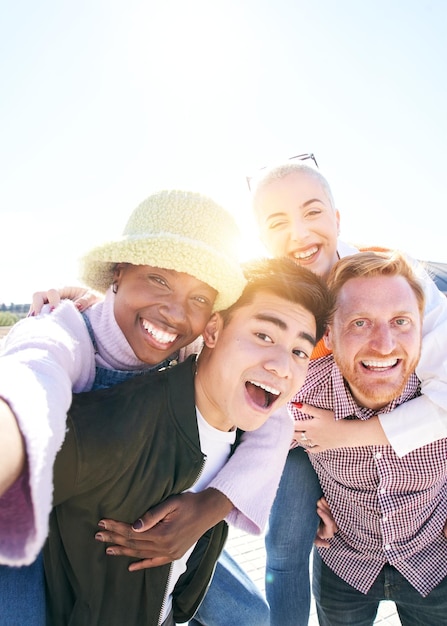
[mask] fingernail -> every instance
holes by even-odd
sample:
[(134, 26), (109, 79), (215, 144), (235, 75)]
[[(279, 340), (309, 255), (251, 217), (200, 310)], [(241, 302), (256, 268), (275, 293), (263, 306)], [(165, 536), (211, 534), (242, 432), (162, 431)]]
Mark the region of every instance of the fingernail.
[(28, 313), (27, 317), (31, 317), (35, 316), (35, 311), (32, 311)]
[(98, 527), (106, 529), (106, 525), (104, 521), (102, 520), (100, 520), (97, 525), (98, 525)]
[(96, 533), (95, 535), (95, 539), (102, 542), (104, 541), (104, 538), (102, 534), (100, 533)]
[(106, 549), (106, 554), (111, 555), (115, 555), (115, 553), (114, 549), (109, 547), (109, 548)]
[(292, 403), (296, 408), (301, 409), (303, 407), (303, 403), (301, 402), (292, 402)]
[(132, 525), (132, 528), (135, 530), (140, 530), (143, 526), (143, 522), (141, 519), (137, 519)]
[(75, 306), (79, 311), (82, 311), (83, 307), (82, 303), (78, 302), (77, 303), (76, 301)]
[(55, 309), (54, 305), (53, 307), (52, 305), (50, 308), (50, 313), (54, 311)]

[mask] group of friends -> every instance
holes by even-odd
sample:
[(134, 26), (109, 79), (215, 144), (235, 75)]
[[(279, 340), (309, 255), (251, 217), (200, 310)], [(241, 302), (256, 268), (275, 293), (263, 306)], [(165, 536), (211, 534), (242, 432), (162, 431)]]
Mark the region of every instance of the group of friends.
[[(419, 264), (400, 252), (379, 249), (359, 250), (339, 240), (340, 218), (328, 183), (319, 170), (303, 162), (289, 161), (263, 171), (253, 186), (253, 213), (269, 257), (241, 265), (238, 260), (240, 232), (232, 216), (212, 199), (197, 193), (173, 190), (153, 194), (133, 211), (120, 238), (94, 248), (82, 261), (82, 282), (105, 296), (82, 312), (76, 302), (66, 300), (16, 324), (3, 342), (0, 365), (0, 625), (69, 626), (136, 625), (170, 626), (187, 622), (192, 626), (305, 626), (309, 621), (311, 591), (309, 560), (313, 554), (312, 587), (321, 626), (372, 625), (381, 599), (394, 599), (402, 625), (447, 624), (447, 301)], [(250, 533), (266, 532), (266, 599), (224, 548), (228, 523)]]

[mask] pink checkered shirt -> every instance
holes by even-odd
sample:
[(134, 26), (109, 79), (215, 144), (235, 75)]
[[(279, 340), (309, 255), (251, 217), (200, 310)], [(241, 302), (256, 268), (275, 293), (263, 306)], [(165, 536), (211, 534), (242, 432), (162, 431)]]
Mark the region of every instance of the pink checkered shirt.
[[(367, 593), (385, 564), (393, 565), (423, 597), (427, 595), (447, 576), (447, 540), (442, 531), (447, 518), (447, 439), (442, 439), (399, 458), (390, 446), (368, 446), (352, 448), (340, 448), (308, 455), (318, 475), (339, 531), (330, 542), (330, 549), (318, 549), (322, 559), (338, 576), (363, 593)], [(305, 384), (294, 399), (319, 407), (334, 410), (336, 419), (351, 418), (368, 419), (375, 414), (373, 410), (357, 407), (331, 355), (311, 362)], [(415, 374), (410, 380), (403, 394), (380, 412), (389, 412), (398, 405), (420, 394), (419, 382)], [(296, 420), (304, 417), (290, 403), (288, 408)]]

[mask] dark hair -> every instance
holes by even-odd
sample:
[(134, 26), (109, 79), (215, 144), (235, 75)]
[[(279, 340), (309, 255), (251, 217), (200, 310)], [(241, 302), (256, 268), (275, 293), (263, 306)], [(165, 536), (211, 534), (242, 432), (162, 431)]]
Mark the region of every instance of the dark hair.
[(334, 300), (324, 280), (309, 270), (300, 266), (286, 256), (281, 258), (261, 259), (248, 262), (243, 265), (244, 273), (247, 283), (240, 298), (229, 308), (220, 312), (226, 325), (234, 311), (252, 302), (257, 293), (264, 290), (284, 299), (302, 306), (315, 317), (316, 325), (316, 337), (317, 341), (323, 336), (329, 319), (332, 314)]

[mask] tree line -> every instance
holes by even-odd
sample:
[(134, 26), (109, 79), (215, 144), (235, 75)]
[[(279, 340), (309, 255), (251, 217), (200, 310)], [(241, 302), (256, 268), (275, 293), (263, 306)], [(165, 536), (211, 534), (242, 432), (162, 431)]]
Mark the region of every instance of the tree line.
[(26, 317), (30, 307), (30, 303), (24, 304), (17, 304), (11, 303), (9, 306), (4, 303), (0, 304), (0, 326), (11, 326), (21, 319), (21, 318)]

